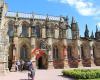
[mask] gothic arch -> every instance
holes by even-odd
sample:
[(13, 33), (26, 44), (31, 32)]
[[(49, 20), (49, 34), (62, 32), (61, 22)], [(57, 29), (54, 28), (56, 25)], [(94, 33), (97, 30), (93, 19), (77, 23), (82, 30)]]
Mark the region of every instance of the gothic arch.
[(59, 28), (59, 25), (57, 23), (53, 26), (55, 26), (55, 29)]
[(8, 25), (13, 25), (14, 27), (15, 21), (13, 20), (8, 20)]
[(94, 62), (96, 66), (100, 66), (100, 53), (99, 55), (100, 51), (100, 42), (99, 41), (95, 41), (93, 47), (94, 45), (94, 51), (93, 49), (94, 55)]
[(29, 20), (18, 20), (18, 24), (21, 25), (24, 23), (29, 25)]
[(60, 59), (64, 59), (64, 54), (65, 56), (64, 51), (66, 47), (66, 46), (62, 40), (60, 40), (58, 41), (53, 43), (53, 49), (56, 45), (58, 49), (58, 53), (60, 57)]
[(84, 56), (83, 60), (84, 58), (87, 59), (91, 58), (90, 51), (90, 45), (87, 43), (82, 43), (84, 44), (81, 44), (82, 49), (83, 47), (83, 54), (84, 55), (83, 58)]
[(41, 27), (42, 26), (41, 22), (37, 21), (36, 23), (36, 27), (37, 26)]
[(28, 26), (29, 26), (29, 22), (27, 21), (22, 21), (21, 25)]
[(60, 55), (58, 51), (59, 51), (58, 48), (58, 47), (55, 43), (53, 46), (53, 59), (55, 60), (59, 60), (60, 59)]
[(39, 38), (40, 36), (41, 38), (41, 29), (42, 25), (38, 20), (35, 25), (35, 36)]
[(13, 37), (14, 35), (14, 31), (15, 21), (13, 20), (9, 20), (7, 24), (8, 26), (7, 25), (8, 29), (7, 34), (10, 36), (8, 37)]
[(29, 40), (27, 39), (25, 39), (21, 40), (20, 38), (19, 43), (19, 51), (18, 49), (19, 55), (19, 59), (20, 57), (20, 52), (21, 48), (25, 45), (27, 50), (27, 54), (29, 55), (27, 55), (28, 57), (26, 58), (30, 59), (31, 57), (31, 45)]
[(21, 36), (24, 37), (28, 37), (29, 35), (29, 23), (27, 21), (23, 21), (21, 25), (22, 25), (22, 29)]
[(64, 48), (65, 48), (63, 43), (60, 41), (56, 42), (54, 42), (53, 45), (53, 54), (52, 52), (53, 56), (53, 62), (54, 68), (63, 68), (64, 66)]
[(82, 63), (84, 67), (90, 67), (91, 65), (91, 59), (90, 46), (88, 42), (83, 42), (81, 45), (81, 51)]
[(72, 47), (73, 46), (69, 45), (67, 47), (67, 54), (69, 61), (72, 57)]
[(15, 20), (13, 19), (9, 19), (5, 22), (4, 26), (8, 26), (9, 23), (15, 24)]

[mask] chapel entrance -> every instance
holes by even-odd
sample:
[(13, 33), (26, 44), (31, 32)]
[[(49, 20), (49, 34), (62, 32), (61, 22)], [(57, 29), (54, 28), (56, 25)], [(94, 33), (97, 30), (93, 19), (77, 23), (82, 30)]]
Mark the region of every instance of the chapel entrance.
[(38, 69), (47, 69), (48, 67), (48, 58), (47, 54), (44, 53), (44, 54), (37, 59), (37, 65)]
[(29, 59), (28, 56), (28, 47), (25, 45), (23, 45), (20, 49), (20, 60), (27, 61)]

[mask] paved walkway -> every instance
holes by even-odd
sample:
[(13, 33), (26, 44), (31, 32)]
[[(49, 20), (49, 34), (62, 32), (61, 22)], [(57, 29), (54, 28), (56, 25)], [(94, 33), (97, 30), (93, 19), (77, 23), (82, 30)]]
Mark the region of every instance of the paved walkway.
[[(43, 70), (39, 70), (37, 69), (36, 71), (35, 80), (71, 80), (71, 79), (63, 77), (61, 71), (63, 70), (61, 69), (57, 69)], [(9, 73), (5, 75), (1, 75), (0, 77), (0, 80), (28, 80), (28, 75), (27, 77), (28, 72), (26, 71), (22, 71), (24, 72), (7, 72)]]
[[(61, 69), (54, 69), (42, 70), (36, 69), (36, 73), (35, 78), (34, 80), (71, 80), (71, 79), (63, 77), (61, 71), (63, 70)], [(2, 75), (4, 74), (0, 75), (0, 80), (28, 80), (28, 75), (27, 77), (28, 71), (24, 71), (22, 72), (8, 72), (8, 74)], [(99, 65), (98, 67), (81, 67), (77, 69), (100, 69)], [(72, 68), (67, 68), (67, 70), (70, 69), (74, 69)]]

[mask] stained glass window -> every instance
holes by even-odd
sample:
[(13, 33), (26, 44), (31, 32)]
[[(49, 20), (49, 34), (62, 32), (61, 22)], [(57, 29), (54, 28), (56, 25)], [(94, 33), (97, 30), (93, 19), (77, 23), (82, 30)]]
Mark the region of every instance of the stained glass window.
[(36, 34), (35, 32), (36, 36), (36, 37), (40, 37), (40, 28), (37, 24), (36, 29)]
[(12, 24), (14, 24), (12, 20), (10, 22), (9, 20), (8, 27), (8, 33), (9, 37), (13, 37), (14, 35), (14, 25)]
[(28, 55), (27, 46), (25, 45), (23, 45), (20, 50), (20, 59), (25, 60), (29, 59), (28, 58)]
[(32, 36), (35, 36), (36, 31), (35, 26), (32, 26)]
[(21, 36), (24, 37), (28, 37), (28, 26), (24, 25), (22, 27), (22, 31)]
[(45, 41), (41, 41), (40, 44), (40, 48), (42, 49), (46, 49), (46, 45)]

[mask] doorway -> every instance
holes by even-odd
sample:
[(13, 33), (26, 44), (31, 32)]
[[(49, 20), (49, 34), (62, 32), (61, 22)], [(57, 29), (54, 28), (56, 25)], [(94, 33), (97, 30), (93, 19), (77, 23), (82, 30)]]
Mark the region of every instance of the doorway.
[(47, 54), (43, 54), (42, 56), (37, 59), (37, 65), (38, 69), (47, 69), (48, 67), (48, 59)]
[(26, 45), (23, 45), (20, 49), (20, 59), (24, 61), (27, 61), (28, 59), (28, 49)]

